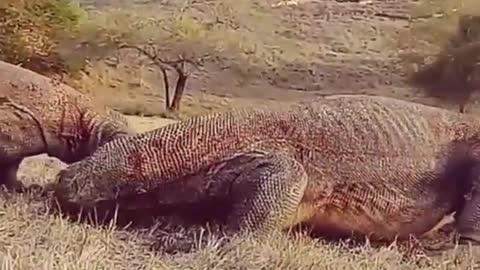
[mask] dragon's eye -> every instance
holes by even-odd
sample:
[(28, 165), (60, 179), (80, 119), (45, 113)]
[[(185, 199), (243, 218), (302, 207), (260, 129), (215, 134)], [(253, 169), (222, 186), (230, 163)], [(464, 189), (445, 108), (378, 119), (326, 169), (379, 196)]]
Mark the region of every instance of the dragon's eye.
[(62, 182), (63, 178), (64, 170), (61, 171), (57, 174), (55, 178), (54, 183), (60, 184)]

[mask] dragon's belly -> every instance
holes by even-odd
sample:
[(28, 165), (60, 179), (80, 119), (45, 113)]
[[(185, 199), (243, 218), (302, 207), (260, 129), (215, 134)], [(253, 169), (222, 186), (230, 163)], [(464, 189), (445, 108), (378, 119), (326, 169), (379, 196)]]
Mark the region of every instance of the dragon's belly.
[(310, 228), (313, 234), (323, 237), (332, 238), (339, 238), (359, 236), (361, 237), (368, 236), (373, 239), (393, 240), (395, 238), (407, 238), (411, 235), (419, 236), (429, 231), (447, 215), (453, 211), (454, 201), (444, 197), (445, 203), (439, 204), (435, 193), (428, 198), (419, 198), (413, 191), (410, 197), (405, 193), (380, 185), (374, 186), (363, 183), (353, 183), (348, 185), (335, 186), (321, 190), (317, 189), (311, 189), (307, 191), (293, 218), (289, 221), (287, 227), (301, 224)]
[(316, 209), (315, 214), (303, 223), (312, 229), (312, 233), (316, 235), (329, 238), (360, 237), (368, 236), (372, 239), (391, 240), (397, 238), (404, 239), (411, 235), (419, 236), (431, 230), (437, 224), (438, 224), (447, 213), (447, 211), (438, 211), (433, 215), (425, 211), (417, 216), (402, 216), (388, 215), (382, 216), (382, 213), (377, 213), (377, 217), (366, 211), (361, 213), (347, 209), (339, 209), (332, 205), (327, 205), (323, 207)]

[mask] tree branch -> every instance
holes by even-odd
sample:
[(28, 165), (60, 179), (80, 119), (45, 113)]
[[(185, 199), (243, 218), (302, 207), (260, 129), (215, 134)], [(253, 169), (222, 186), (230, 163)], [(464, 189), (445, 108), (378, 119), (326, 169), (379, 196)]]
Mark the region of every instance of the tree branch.
[[(118, 49), (133, 49), (149, 58), (154, 64), (160, 68), (163, 76), (165, 92), (165, 105), (168, 110), (175, 112), (179, 110), (180, 104), (185, 88), (187, 79), (189, 78), (189, 74), (186, 69), (186, 64), (190, 64), (196, 68), (202, 66), (201, 59), (189, 59), (182, 55), (178, 55), (177, 59), (172, 61), (167, 61), (159, 57), (159, 51), (151, 41), (149, 44), (144, 46), (145, 47), (125, 43), (118, 46)], [(173, 97), (170, 101), (170, 87), (168, 78), (167, 69), (174, 70), (178, 76)], [(147, 46), (152, 47), (151, 51), (148, 50)]]
[(170, 107), (170, 88), (169, 83), (168, 76), (165, 69), (161, 69), (161, 70), (163, 76), (165, 92), (165, 107), (168, 108)]

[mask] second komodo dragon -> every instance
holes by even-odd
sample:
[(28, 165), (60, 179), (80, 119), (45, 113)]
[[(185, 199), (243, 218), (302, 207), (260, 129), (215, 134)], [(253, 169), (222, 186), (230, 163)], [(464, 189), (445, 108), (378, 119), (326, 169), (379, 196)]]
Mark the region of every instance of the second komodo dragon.
[(17, 181), (17, 172), (19, 165), (25, 157), (46, 153), (67, 163), (78, 161), (91, 153), (100, 145), (114, 138), (134, 133), (128, 126), (125, 118), (119, 113), (94, 103), (90, 98), (66, 85), (24, 68), (6, 62), (0, 61), (0, 185), (4, 184), (9, 188), (23, 188), (22, 182)]
[(412, 235), (421, 235), (435, 227), (445, 216), (455, 212), (455, 225), (461, 239), (480, 242), (480, 120), (473, 116), (391, 98), (359, 95), (331, 97), (323, 100), (293, 105), (287, 108), (245, 109), (195, 117), (131, 137), (121, 138), (104, 145), (91, 156), (69, 166), (58, 174), (56, 193), (60, 202), (91, 207), (103, 200), (121, 200), (131, 194), (154, 194), (159, 205), (205, 202), (211, 199), (231, 206), (225, 217), (225, 224), (230, 232), (253, 232), (258, 236), (263, 236), (275, 229), (285, 229), (298, 224), (307, 225), (318, 235), (339, 237), (368, 236), (372, 239), (392, 240), (396, 237), (404, 239)]

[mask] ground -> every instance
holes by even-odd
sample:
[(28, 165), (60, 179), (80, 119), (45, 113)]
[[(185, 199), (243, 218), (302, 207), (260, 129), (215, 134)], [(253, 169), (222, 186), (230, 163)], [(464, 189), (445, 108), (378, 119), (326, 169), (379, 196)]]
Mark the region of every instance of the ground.
[[(243, 238), (221, 245), (219, 239), (213, 238), (198, 242), (200, 246), (188, 253), (169, 254), (152, 247), (175, 248), (181, 244), (183, 238), (192, 239), (192, 234), (202, 229), (187, 231), (183, 228), (161, 227), (152, 232), (110, 227), (104, 228), (72, 222), (46, 214), (46, 204), (27, 195), (21, 196), (4, 193), (0, 199), (0, 264), (2, 269), (171, 269), (472, 269), (479, 267), (477, 247), (452, 248), (442, 253), (427, 252), (429, 256), (422, 255), (422, 249), (413, 241), (407, 245), (386, 245), (333, 243), (296, 234), (281, 234), (268, 241), (258, 242), (253, 239)], [(280, 34), (295, 45), (292, 51), (301, 50), (306, 56), (263, 72), (243, 70), (239, 72), (232, 68), (225, 68), (211, 63), (206, 69), (194, 73), (188, 83), (180, 114), (188, 116), (238, 106), (255, 106), (259, 104), (299, 101), (336, 93), (363, 93), (390, 96), (453, 109), (454, 105), (426, 97), (420, 90), (407, 85), (404, 80), (407, 72), (415, 63), (406, 63), (404, 55), (408, 54), (415, 58), (415, 52), (432, 50), (432, 55), (437, 47), (425, 42), (412, 40), (407, 16), (417, 1), (336, 1), (332, 0), (316, 1), (299, 0), (297, 5), (282, 5), (273, 7), (278, 1), (267, 1), (268, 12), (279, 20)], [(77, 81), (77, 88), (127, 114), (132, 125), (140, 132), (164, 125), (173, 120), (135, 115), (163, 115), (163, 96), (158, 70), (151, 67), (140, 75), (140, 64), (133, 55), (122, 55), (121, 64), (114, 68), (105, 61), (94, 63), (89, 72)], [(20, 167), (20, 178), (26, 183), (49, 183), (59, 169), (65, 165), (52, 158), (39, 156), (26, 159)], [(144, 7), (149, 5), (167, 7), (173, 1), (135, 1)], [(98, 10), (112, 5), (110, 1), (83, 1), (93, 3)], [(471, 111), (478, 112), (476, 106), (472, 104)], [(260, 24), (252, 27), (268, 27)], [(172, 237), (166, 232), (174, 232)]]

